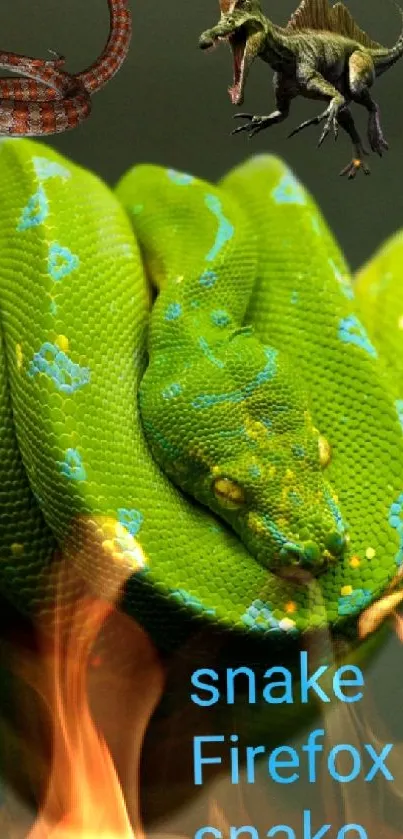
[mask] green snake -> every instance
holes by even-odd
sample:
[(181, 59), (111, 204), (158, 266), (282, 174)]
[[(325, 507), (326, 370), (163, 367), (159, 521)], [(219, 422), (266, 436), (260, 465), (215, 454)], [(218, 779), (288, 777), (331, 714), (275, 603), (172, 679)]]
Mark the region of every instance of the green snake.
[(356, 639), (359, 616), (397, 583), (403, 560), (403, 393), (396, 356), (403, 320), (398, 325), (398, 239), (362, 271), (354, 289), (347, 266), (312, 198), (282, 161), (270, 156), (257, 156), (230, 172), (217, 186), (178, 171), (152, 165), (136, 166), (124, 176), (113, 193), (100, 179), (38, 142), (6, 139), (0, 145), (0, 521), (0, 577), (2, 590), (23, 612), (44, 612), (52, 606), (52, 568), (60, 550), (79, 563), (80, 571), (100, 592), (121, 564), (130, 572), (125, 607), (167, 637), (175, 614), (280, 645), (321, 627)]

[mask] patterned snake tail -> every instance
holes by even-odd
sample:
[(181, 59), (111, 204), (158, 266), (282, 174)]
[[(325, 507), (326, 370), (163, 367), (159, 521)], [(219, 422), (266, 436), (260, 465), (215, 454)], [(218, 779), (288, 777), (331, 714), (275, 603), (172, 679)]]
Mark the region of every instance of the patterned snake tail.
[(34, 136), (54, 134), (75, 128), (91, 113), (91, 96), (107, 83), (119, 69), (127, 54), (131, 38), (131, 17), (127, 0), (108, 0), (110, 15), (110, 27), (109, 36), (105, 47), (98, 59), (87, 69), (73, 76), (62, 69), (64, 61), (60, 56), (52, 60), (41, 60), (6, 52), (0, 53), (0, 67), (19, 74), (19, 79), (0, 78), (0, 135), (9, 136)]

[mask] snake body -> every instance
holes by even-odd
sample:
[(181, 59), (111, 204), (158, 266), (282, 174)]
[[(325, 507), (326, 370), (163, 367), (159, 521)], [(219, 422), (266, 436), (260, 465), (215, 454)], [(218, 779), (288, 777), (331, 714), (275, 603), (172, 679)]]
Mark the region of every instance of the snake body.
[[(52, 606), (52, 567), (62, 551), (101, 594), (117, 567), (125, 566), (134, 582), (125, 607), (135, 615), (147, 613), (148, 625), (169, 635), (169, 614), (180, 613), (210, 625), (282, 645), (320, 627), (357, 639), (358, 616), (398, 581), (403, 559), (403, 446), (401, 401), (391, 385), (377, 341), (368, 336), (344, 259), (311, 197), (282, 162), (272, 157), (257, 157), (236, 168), (217, 185), (159, 166), (137, 166), (123, 177), (114, 195), (96, 176), (32, 140), (3, 140), (0, 147), (0, 300), (2, 344), (0, 357), (0, 577), (2, 590), (25, 612), (43, 613)], [(148, 280), (160, 290), (154, 303)]]
[(58, 56), (54, 59), (43, 60), (8, 52), (0, 52), (0, 67), (18, 74), (19, 78), (0, 78), (0, 135), (13, 136), (39, 136), (63, 132), (77, 127), (91, 112), (91, 97), (117, 73), (126, 57), (131, 39), (131, 17), (127, 0), (108, 0), (110, 16), (110, 27), (107, 42), (99, 57), (86, 69), (76, 74), (67, 73), (64, 69), (64, 59)]

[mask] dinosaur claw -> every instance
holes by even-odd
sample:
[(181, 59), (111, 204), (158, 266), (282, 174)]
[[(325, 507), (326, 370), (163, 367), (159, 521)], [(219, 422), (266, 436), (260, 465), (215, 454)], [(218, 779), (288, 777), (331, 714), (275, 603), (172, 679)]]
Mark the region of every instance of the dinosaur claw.
[(369, 118), (368, 131), (368, 138), (372, 151), (382, 157), (384, 151), (388, 151), (389, 146), (383, 134), (379, 117), (379, 111), (378, 109), (372, 113)]
[(295, 128), (288, 136), (288, 138), (290, 138), (294, 136), (306, 128), (312, 125), (317, 124), (319, 123), (320, 119), (319, 117), (315, 117), (311, 119), (306, 121), (305, 121)]
[(327, 137), (329, 133), (329, 130), (326, 126), (324, 130), (322, 133), (318, 142), (318, 148), (320, 148)]
[(271, 123), (270, 117), (253, 115), (246, 113), (239, 113), (234, 115), (234, 118), (241, 118), (247, 121), (243, 124), (232, 130), (231, 135), (241, 132), (247, 132), (249, 139), (253, 137)]
[(370, 168), (364, 162), (361, 158), (354, 158), (346, 167), (341, 170), (340, 176), (347, 176), (350, 181), (355, 178), (360, 168), (366, 176), (371, 174)]
[(241, 132), (250, 132), (248, 136), (252, 137), (255, 132), (254, 128), (258, 125), (261, 118), (257, 117), (252, 114), (248, 113), (238, 113), (232, 116), (235, 119), (243, 119), (247, 121), (244, 124), (237, 127), (231, 131), (231, 136)]

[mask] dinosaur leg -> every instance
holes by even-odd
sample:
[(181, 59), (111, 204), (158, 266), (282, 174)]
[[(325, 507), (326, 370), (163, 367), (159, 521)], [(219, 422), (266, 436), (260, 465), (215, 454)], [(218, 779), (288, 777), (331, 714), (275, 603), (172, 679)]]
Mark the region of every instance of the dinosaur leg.
[(345, 100), (343, 96), (333, 85), (328, 82), (318, 73), (313, 71), (309, 68), (303, 68), (299, 73), (299, 82), (302, 94), (308, 98), (329, 100), (329, 104), (325, 111), (319, 115), (311, 119), (304, 122), (293, 131), (289, 136), (291, 137), (311, 125), (318, 125), (325, 120), (325, 125), (318, 144), (320, 146), (333, 127), (335, 138), (337, 138), (339, 125), (338, 116), (341, 110), (345, 105)]
[(369, 113), (368, 128), (368, 139), (372, 150), (382, 156), (383, 152), (388, 149), (388, 144), (383, 134), (380, 122), (379, 106), (372, 99), (369, 89), (372, 85), (375, 77), (373, 61), (370, 55), (357, 51), (350, 56), (349, 65), (349, 84), (351, 95), (353, 100), (367, 109)]
[(350, 109), (346, 107), (340, 111), (338, 118), (339, 125), (343, 128), (350, 137), (353, 144), (353, 159), (340, 173), (341, 176), (347, 175), (349, 179), (353, 179), (361, 168), (365, 175), (369, 175), (370, 171), (369, 166), (363, 161), (364, 156), (368, 154), (364, 147), (360, 136), (357, 130)]
[(263, 130), (283, 121), (288, 117), (290, 109), (290, 101), (296, 96), (296, 91), (292, 90), (285, 80), (277, 74), (275, 74), (274, 81), (276, 108), (277, 109), (267, 116), (258, 116), (248, 113), (238, 113), (234, 115), (234, 119), (243, 119), (247, 121), (244, 124), (237, 127), (230, 133), (235, 134), (244, 131), (248, 132), (250, 138), (251, 137)]

